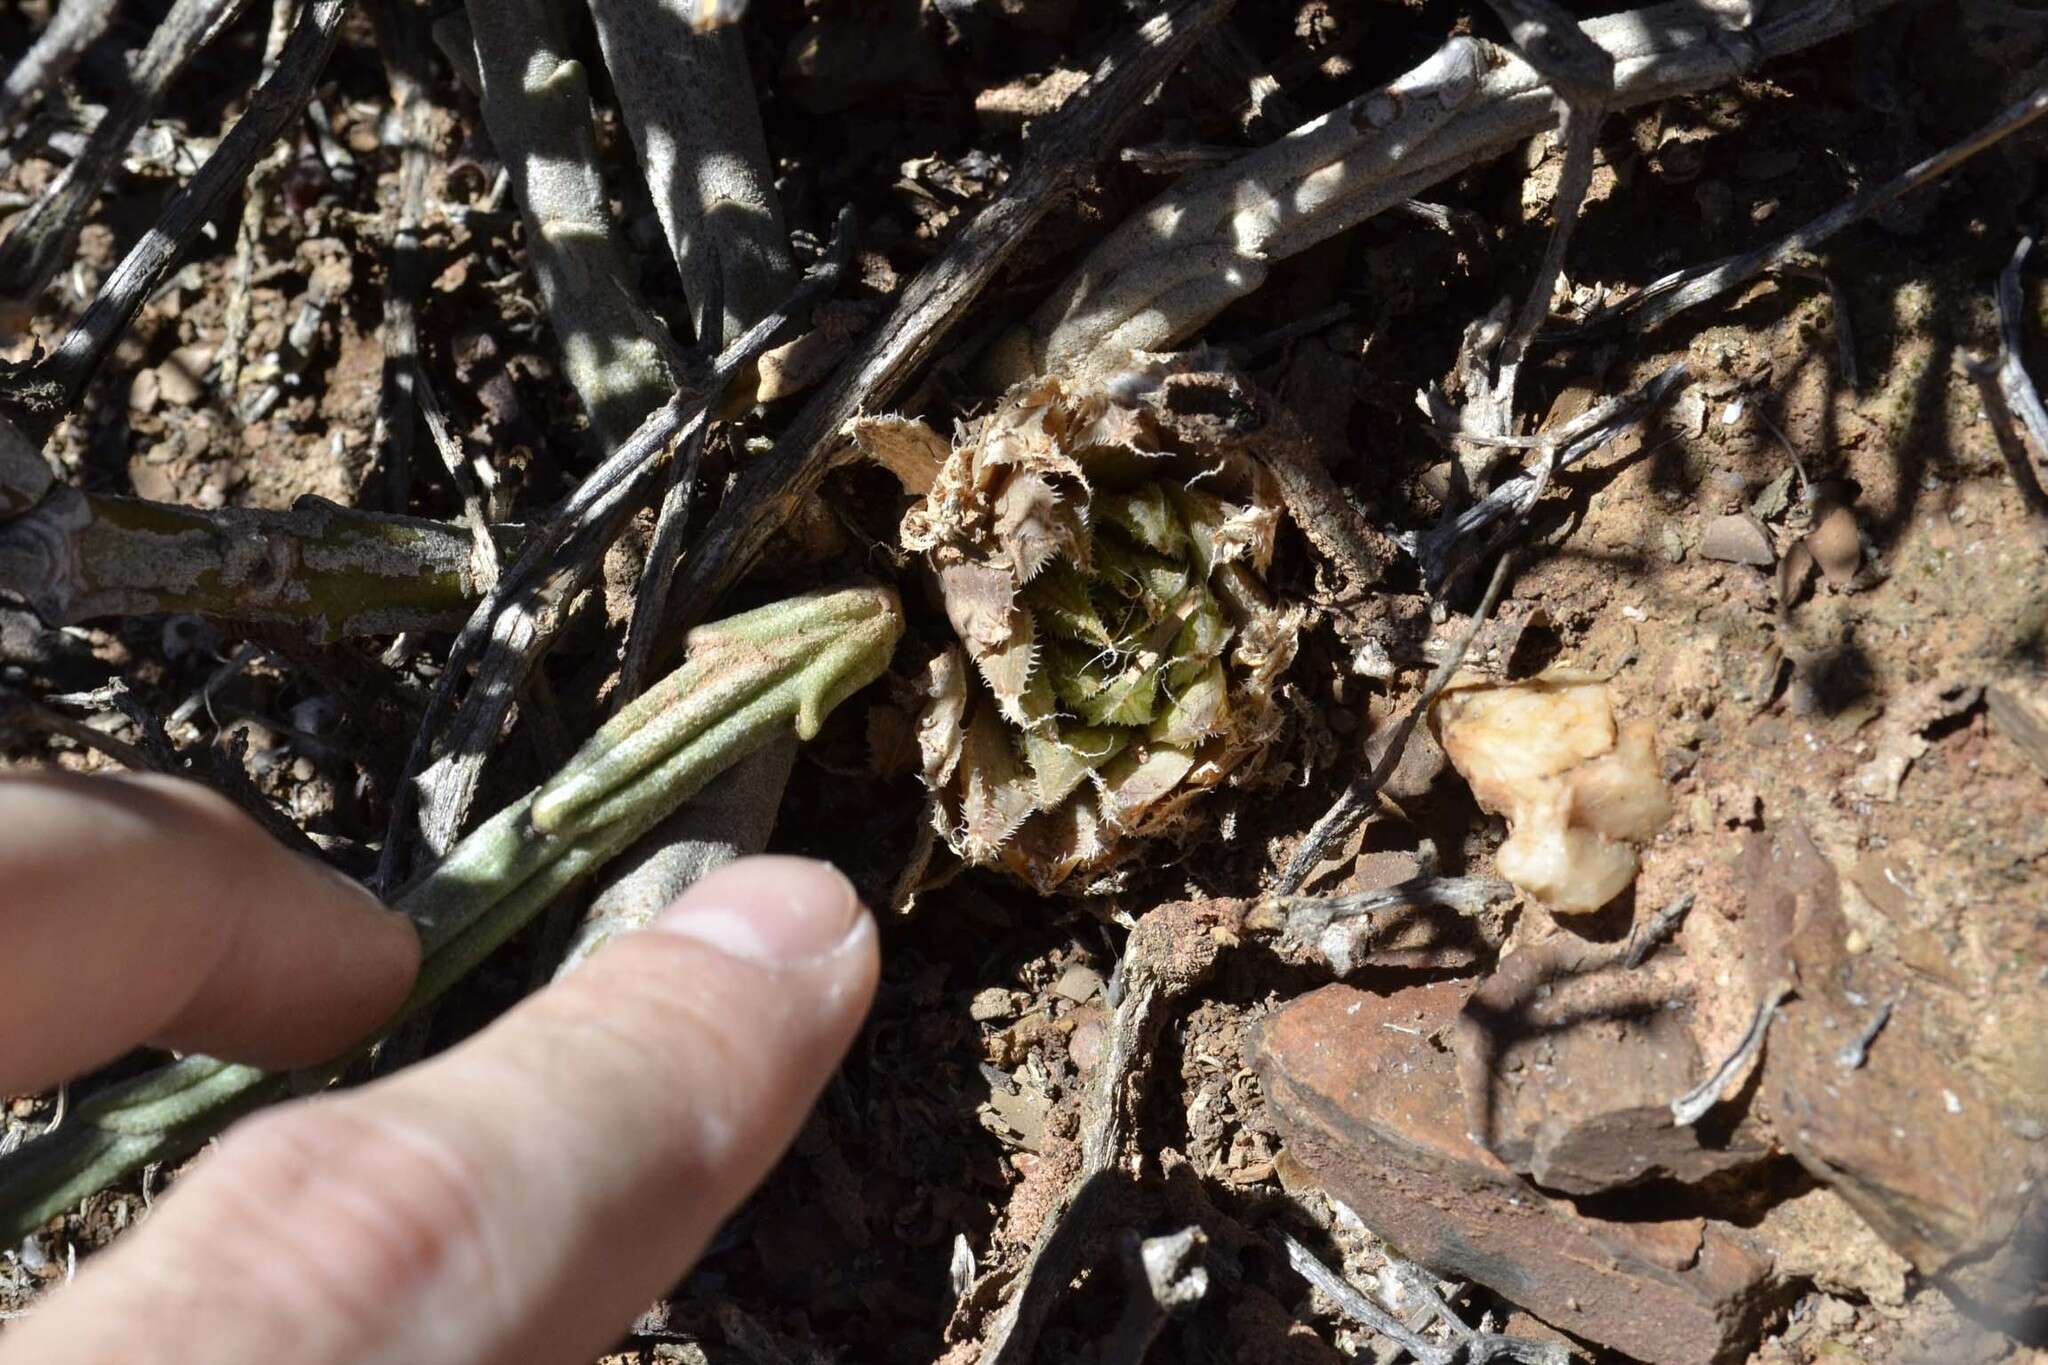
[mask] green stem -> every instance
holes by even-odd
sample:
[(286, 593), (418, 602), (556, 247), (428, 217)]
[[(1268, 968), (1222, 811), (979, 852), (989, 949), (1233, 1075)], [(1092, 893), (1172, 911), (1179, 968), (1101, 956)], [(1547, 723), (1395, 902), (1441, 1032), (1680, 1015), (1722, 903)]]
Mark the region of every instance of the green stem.
[[(862, 587), (789, 599), (694, 631), (688, 662), (646, 695), (664, 704), (628, 708), (599, 730), (552, 780), (477, 828), (395, 902), (419, 927), (425, 956), (414, 989), (385, 1031), (432, 1003), (553, 901), (641, 836), (718, 773), (791, 729), (809, 739), (827, 711), (882, 674), (902, 630), (901, 605), (887, 587)], [(0, 1245), (11, 1244), (70, 1207), (149, 1163), (179, 1159), (246, 1113), (287, 1097), (295, 1088), (292, 1076), (193, 1055), (100, 1093), (80, 1105), (59, 1129), (0, 1159)], [(554, 834), (536, 830), (530, 817), (535, 801), (567, 776), (587, 797)], [(324, 1082), (367, 1055), (377, 1037), (301, 1077)], [(630, 772), (620, 772), (608, 757), (623, 748), (636, 754)], [(694, 704), (704, 694), (720, 699), (713, 709)], [(611, 774), (591, 787), (589, 773)]]

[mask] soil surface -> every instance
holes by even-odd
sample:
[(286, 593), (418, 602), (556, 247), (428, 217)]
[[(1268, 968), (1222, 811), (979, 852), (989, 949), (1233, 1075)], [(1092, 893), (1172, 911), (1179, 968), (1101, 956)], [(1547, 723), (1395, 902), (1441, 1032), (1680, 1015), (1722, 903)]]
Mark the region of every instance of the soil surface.
[[(1484, 978), (1504, 955), (1565, 933), (1612, 942), (1686, 892), (1694, 901), (1673, 950), (1691, 964), (1701, 1035), (1734, 1046), (1754, 1003), (1731, 983), (1749, 838), (1803, 831), (1838, 875), (1848, 954), (1897, 989), (1894, 1016), (1973, 1095), (2037, 1183), (2048, 1169), (2048, 762), (2024, 723), (2048, 724), (2048, 561), (1957, 348), (1996, 349), (1992, 287), (2022, 233), (2048, 216), (2038, 138), (2021, 136), (1828, 243), (1805, 274), (1773, 276), (1652, 331), (1541, 346), (1521, 391), (1541, 430), (1684, 359), (1691, 378), (1670, 405), (1555, 482), (1472, 666), (1503, 678), (1563, 667), (1607, 679), (1620, 717), (1650, 719), (1675, 814), (1645, 850), (1634, 889), (1588, 925), (1515, 900), (1460, 946), (1388, 938), (1346, 979), (1370, 991)], [(885, 925), (885, 978), (872, 1020), (790, 1155), (690, 1276), (623, 1340), (612, 1362), (965, 1362), (1077, 1164), (1083, 1093), (1102, 1060), (1112, 980), (1131, 921), (1165, 901), (1258, 896), (1407, 707), (1478, 596), (1466, 583), (1437, 622), (1411, 568), (1362, 598), (1289, 534), (1272, 583), (1319, 610), (1290, 683), (1296, 723), (1265, 785), (1211, 798), (1199, 837), (1152, 849), (1109, 894), (1042, 899), (996, 873), (961, 874)], [(302, 495), (453, 520), (462, 507), (422, 433), (402, 506), (393, 506), (376, 439), (399, 162), (395, 110), (368, 19), (354, 15), (302, 123), (257, 240), (239, 379), (219, 374), (235, 264), (233, 216), (145, 309), (48, 452), (74, 484), (198, 506), (286, 507)], [(2019, 91), (2048, 34), (2034, 11), (1976, 3), (1915, 6), (1718, 91), (1611, 118), (1557, 308), (1567, 319), (1675, 268), (1765, 243), (1969, 131)], [(1126, 15), (1052, 0), (956, 5), (755, 2), (745, 32), (798, 252), (814, 254), (842, 204), (861, 216), (858, 268), (822, 320), (854, 339), (1019, 163), (1021, 124), (1062, 100)], [(1255, 1068), (1251, 1035), (1276, 1009), (1331, 977), (1245, 944), (1168, 1025), (1139, 1124), (1141, 1171), (1042, 1337), (1038, 1359), (1092, 1362), (1126, 1298), (1114, 1234), (1203, 1226), (1211, 1293), (1154, 1345), (1152, 1360), (1304, 1362), (1396, 1357), (1292, 1274), (1273, 1234), (1307, 1237), (1362, 1286), (1401, 1292), (1382, 1243), (1292, 1160)], [(1546, 139), (1432, 191), (1453, 211), (1450, 231), (1392, 213), (1288, 262), (1205, 334), (1300, 420), (1347, 495), (1374, 525), (1411, 532), (1437, 522), (1445, 458), (1414, 398), (1450, 373), (1465, 324), (1523, 286), (1542, 250), (1562, 150)], [(170, 734), (221, 753), (345, 870), (367, 875), (437, 645), (326, 644), (199, 618), (128, 618), (55, 631), (0, 605), (0, 683), (44, 697), (124, 681), (145, 708), (169, 716), (246, 642), (257, 652)], [(594, 446), (566, 384), (476, 106), (437, 59), (420, 327), (427, 373), (472, 449), (487, 452), (515, 517), (547, 504), (590, 467)], [(1754, 1229), (1762, 1187), (1805, 1209), (1768, 1227), (1786, 1276), (1739, 1353), (1768, 1365), (2048, 1360), (2048, 1350), (1983, 1326), (1785, 1156), (1712, 1211)], [(914, 623), (892, 678), (840, 710), (798, 761), (774, 847), (834, 858), (883, 906), (915, 841), (923, 805), (906, 736), (916, 677), (946, 625), (911, 592)], [(1324, 111), (1415, 63), (1452, 31), (1498, 34), (1492, 15), (1434, 0), (1311, 0), (1239, 8), (1237, 30), (1301, 112)], [(178, 153), (130, 161), (29, 329), (49, 342), (237, 113), (269, 13), (256, 5), (180, 82), (158, 126)], [(1320, 893), (1384, 885), (1421, 867), (1488, 875), (1506, 828), (1416, 736), (1424, 757), (1307, 888)], [(888, 478), (849, 470), (743, 590), (750, 601), (862, 572), (907, 576)], [(1035, 304), (1096, 238), (1166, 182), (1120, 161), (1034, 233), (965, 330), (983, 336)], [(178, 1172), (154, 1170), (0, 1255), (0, 1315), (21, 1311), (127, 1225)], [(62, 133), (120, 93), (120, 63), (166, 6), (133, 4), (0, 171), (0, 201), (19, 207), (63, 166)], [(1278, 134), (1191, 73), (1167, 82), (1130, 140), (1246, 147)], [(602, 128), (644, 298), (684, 333), (681, 292), (622, 134)], [(567, 733), (595, 725), (619, 592), (547, 664)], [(536, 942), (502, 952), (436, 1021), (436, 1047), (474, 1028), (546, 970)], [(802, 402), (786, 398), (735, 419), (708, 451), (716, 490)], [(487, 775), (487, 802), (527, 787), (551, 760), (524, 728)], [(1557, 1328), (1462, 1282), (1453, 1301), (1508, 1332), (1557, 1339)], [(987, 401), (945, 366), (919, 402), (940, 430)], [(7, 761), (97, 769), (99, 755), (24, 732), (8, 738)], [(5, 1108), (0, 1151), (48, 1123), (62, 1099), (37, 1095)], [(49, 6), (0, 13), (0, 51), (19, 52)], [(2048, 337), (2048, 284), (2027, 278), (2028, 331)], [(1267, 338), (1336, 304), (1344, 314), (1276, 344)], [(621, 589), (638, 568), (632, 543), (606, 569)], [(286, 335), (307, 306), (319, 323), (302, 351)], [(1353, 667), (1368, 640), (1392, 667)], [(1574, 1338), (1584, 1359), (1625, 1359)]]

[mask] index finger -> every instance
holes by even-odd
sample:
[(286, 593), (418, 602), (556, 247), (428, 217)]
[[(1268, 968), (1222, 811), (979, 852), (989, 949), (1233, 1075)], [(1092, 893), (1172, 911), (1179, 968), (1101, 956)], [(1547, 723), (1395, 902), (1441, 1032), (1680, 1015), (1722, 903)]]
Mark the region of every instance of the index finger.
[(0, 775), (0, 1094), (39, 1090), (145, 1042), (194, 1049), (274, 1068), (323, 1062), (375, 1029), (400, 1005), (417, 969), (419, 947), (411, 926), (341, 874), (285, 849), (222, 798), (194, 784), (161, 777), (108, 778), (43, 772)]

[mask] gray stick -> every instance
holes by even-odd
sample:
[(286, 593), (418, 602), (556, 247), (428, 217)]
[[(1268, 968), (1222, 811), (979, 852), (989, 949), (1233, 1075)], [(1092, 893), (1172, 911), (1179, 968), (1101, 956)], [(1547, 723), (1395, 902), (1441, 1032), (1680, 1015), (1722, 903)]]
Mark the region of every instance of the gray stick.
[(2022, 269), (2035, 240), (2023, 236), (2001, 276), (1996, 290), (1996, 304), (2001, 332), (2001, 348), (1997, 371), (1998, 388), (2033, 440), (2035, 450), (2048, 457), (2048, 412), (2024, 365), (2024, 311), (2022, 293)]
[(20, 597), (45, 621), (54, 625), (137, 613), (194, 612), (233, 620), (294, 623), (319, 640), (410, 630), (448, 629), (459, 622), (483, 592), (471, 562), (468, 532), (438, 522), (365, 512), (309, 497), (286, 511), (239, 508), (201, 509), (108, 495), (88, 495), (66, 485), (53, 491), (28, 512), (0, 523), (0, 589)]
[(1332, 846), (1363, 819), (1375, 796), (1399, 765), (1413, 729), (1455, 673), (1502, 594), (1515, 555), (1511, 549), (1497, 561), (1493, 575), (1464, 635), (1433, 673), (1396, 728), (1378, 764), (1348, 786), (1335, 804), (1313, 825), (1296, 850), (1275, 887), (1274, 895), (1285, 898), (1295, 895), (1311, 871)]
[(152, 116), (167, 90), (192, 57), (246, 4), (248, 0), (176, 0), (133, 66), (131, 93), (100, 120), (79, 156), (16, 223), (0, 246), (0, 295), (25, 302), (35, 299), (49, 280), (70, 259), (85, 218), (140, 127)]
[(1918, 162), (1893, 179), (1868, 188), (1785, 237), (1757, 250), (1670, 274), (1587, 319), (1581, 326), (1588, 331), (1626, 323), (1633, 332), (1646, 333), (1683, 311), (1718, 296), (1766, 272), (1789, 264), (1838, 232), (1954, 169), (1965, 161), (2048, 113), (2048, 86), (2039, 87), (1964, 139)]
[(128, 252), (55, 352), (37, 364), (0, 367), (0, 399), (19, 403), (48, 423), (75, 405), (87, 381), (138, 310), (170, 272), (204, 224), (211, 221), (228, 195), (241, 186), (254, 162), (304, 108), (314, 82), (334, 45), (347, 0), (307, 0), (274, 73), (255, 91), (246, 110), (188, 184), (172, 200), (155, 226)]
[(45, 91), (64, 79), (86, 49), (104, 32), (117, 7), (114, 0), (64, 0), (33, 44), (0, 82), (0, 149), (13, 141), (18, 124)]
[(675, 382), (622, 286), (629, 277), (614, 230), (598, 160), (587, 81), (580, 63), (569, 57), (558, 8), (548, 0), (473, 0), (467, 7), (481, 84), (482, 112), (493, 142), (511, 175), (513, 191), (525, 220), (531, 262), (563, 355), (564, 368), (607, 452), (616, 448), (666, 399)]
[[(1462, 36), (1404, 75), (1229, 165), (1178, 184), (1106, 237), (1023, 327), (1011, 333), (987, 361), (982, 378), (995, 388), (1052, 369), (1089, 377), (1126, 366), (1131, 349), (1161, 350), (1188, 336), (1262, 283), (1269, 262), (1298, 252), (1402, 202), (1555, 124), (1559, 91), (1521, 56)], [(1746, 27), (1725, 26), (1694, 0), (1677, 1), (1587, 21), (1581, 28), (1615, 64), (1612, 108), (1628, 107), (1716, 85), (1749, 72), (1768, 59), (1809, 47), (1860, 26), (1894, 0), (1826, 0), (1769, 6)]]
[(1442, 1343), (1431, 1341), (1394, 1317), (1313, 1254), (1292, 1235), (1284, 1232), (1278, 1233), (1292, 1269), (1327, 1296), (1348, 1317), (1403, 1347), (1420, 1365), (1480, 1365), (1497, 1360), (1521, 1362), (1525, 1365), (1564, 1365), (1572, 1359), (1569, 1349), (1561, 1344), (1536, 1341), (1473, 1329), (1460, 1322), (1432, 1287), (1424, 1298), (1452, 1331), (1452, 1339)]
[(1503, 438), (1491, 443), (1512, 447), (1534, 447), (1543, 454), (1536, 469), (1505, 480), (1485, 497), (1448, 522), (1414, 537), (1415, 551), (1431, 591), (1440, 591), (1485, 549), (1478, 535), (1506, 518), (1524, 516), (1540, 496), (1552, 474), (1578, 462), (1654, 411), (1688, 375), (1684, 361), (1676, 362), (1634, 391), (1602, 402), (1555, 431), (1533, 438)]
[(1781, 982), (1772, 987), (1759, 1002), (1744, 1036), (1737, 1046), (1702, 1083), (1669, 1103), (1674, 1123), (1680, 1126), (1690, 1125), (1705, 1115), (1720, 1099), (1727, 1087), (1762, 1047), (1778, 1008), (1792, 992), (1789, 984)]

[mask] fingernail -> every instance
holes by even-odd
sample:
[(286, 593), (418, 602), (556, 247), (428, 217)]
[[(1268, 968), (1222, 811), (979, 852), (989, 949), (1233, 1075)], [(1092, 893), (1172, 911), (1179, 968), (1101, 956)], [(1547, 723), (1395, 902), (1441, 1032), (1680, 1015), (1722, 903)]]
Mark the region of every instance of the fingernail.
[(796, 857), (766, 857), (742, 860), (705, 878), (655, 920), (652, 928), (692, 939), (727, 955), (763, 967), (781, 969), (828, 957), (845, 944), (863, 918), (858, 898), (850, 882), (830, 864)]

